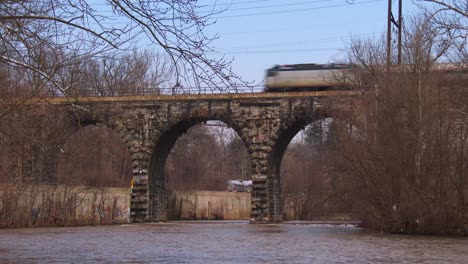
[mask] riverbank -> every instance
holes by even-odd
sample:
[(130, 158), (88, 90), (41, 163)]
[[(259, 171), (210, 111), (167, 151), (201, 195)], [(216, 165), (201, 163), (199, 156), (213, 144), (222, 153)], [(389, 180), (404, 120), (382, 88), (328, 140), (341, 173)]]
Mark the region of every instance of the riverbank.
[[(93, 188), (82, 186), (34, 185), (0, 185), (0, 228), (42, 227), (63, 226), (85, 226), (123, 224), (131, 223), (130, 214), (130, 206), (131, 188)], [(248, 223), (250, 216), (250, 193), (221, 192), (207, 191), (179, 191), (171, 194), (168, 209), (170, 220), (176, 220), (180, 223), (191, 223), (196, 220), (241, 220)], [(346, 215), (336, 215), (321, 218), (316, 220), (298, 221), (286, 221), (282, 224), (291, 225), (353, 225), (367, 227), (358, 221), (352, 219)], [(468, 236), (467, 229), (463, 230), (458, 230), (452, 234), (432, 234), (439, 235)], [(212, 221), (208, 221), (205, 223), (213, 223)]]

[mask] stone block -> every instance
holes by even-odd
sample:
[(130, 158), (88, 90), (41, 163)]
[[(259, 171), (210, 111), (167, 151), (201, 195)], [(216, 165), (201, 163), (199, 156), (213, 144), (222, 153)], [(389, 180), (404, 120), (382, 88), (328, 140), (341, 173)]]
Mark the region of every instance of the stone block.
[(147, 185), (137, 185), (139, 184), (133, 186), (133, 190), (134, 192), (141, 191), (146, 191), (148, 190)]
[(269, 193), (267, 189), (261, 188), (263, 189), (253, 189), (252, 194), (253, 197), (267, 197)]
[(465, 204), (468, 210), (468, 184), (465, 184), (465, 187), (463, 192), (464, 194), (464, 198)]
[(255, 189), (267, 189), (267, 187), (268, 187), (266, 183), (258, 183), (254, 182), (252, 188)]
[(133, 204), (132, 202), (130, 208), (139, 211), (137, 210), (141, 211), (145, 211), (147, 210), (149, 206), (148, 207), (148, 203), (137, 203), (133, 202)]
[(256, 205), (256, 203), (261, 203), (265, 201), (265, 197), (260, 197), (255, 196), (251, 197), (251, 200), (252, 204)]
[(267, 209), (269, 207), (269, 203), (265, 202), (252, 202), (251, 209), (252, 207), (252, 211), (257, 210)]
[(253, 152), (251, 155), (252, 158), (257, 159), (262, 159), (262, 160), (267, 158), (268, 157), (268, 153), (267, 152), (256, 150), (258, 151)]
[(252, 179), (254, 183), (257, 182), (266, 182), (267, 180), (267, 175), (260, 175), (256, 174), (258, 175), (252, 175)]
[(126, 122), (126, 128), (130, 130), (131, 129), (135, 129), (136, 127), (136, 122), (135, 124), (134, 120), (130, 119), (127, 119)]
[(142, 202), (147, 203), (148, 201), (148, 199), (146, 195), (142, 195), (138, 196), (132, 197), (131, 202), (136, 203), (140, 203)]

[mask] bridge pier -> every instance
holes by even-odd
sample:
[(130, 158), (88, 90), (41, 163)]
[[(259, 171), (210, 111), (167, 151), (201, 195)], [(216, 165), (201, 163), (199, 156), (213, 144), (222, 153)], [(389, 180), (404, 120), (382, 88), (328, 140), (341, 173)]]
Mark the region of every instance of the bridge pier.
[(274, 155), (273, 150), (281, 122), (281, 115), (278, 109), (279, 103), (266, 101), (268, 102), (254, 103), (246, 104), (246, 111), (243, 116), (244, 120), (243, 129), (244, 140), (247, 144), (252, 167), (252, 176), (253, 186), (251, 194), (251, 214), (250, 223), (275, 223), (283, 221), (281, 191), (279, 175), (272, 167), (274, 162), (272, 159)]
[(131, 199), (130, 212), (131, 222), (137, 223), (148, 222), (149, 220), (149, 207), (148, 182), (148, 176), (146, 175), (133, 176), (134, 184), (132, 188)]
[(468, 177), (467, 175), (467, 180), (464, 186), (464, 200), (465, 204), (464, 217), (464, 230), (465, 236), (468, 236)]
[(151, 192), (153, 193), (151, 203), (151, 222), (158, 222), (167, 221), (168, 219), (168, 195), (167, 191), (164, 186), (164, 182), (158, 182), (153, 186), (151, 188)]

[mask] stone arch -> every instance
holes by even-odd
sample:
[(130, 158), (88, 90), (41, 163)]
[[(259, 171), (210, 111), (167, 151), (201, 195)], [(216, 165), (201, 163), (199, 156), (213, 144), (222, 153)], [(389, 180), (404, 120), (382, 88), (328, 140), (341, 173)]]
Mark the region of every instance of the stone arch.
[(130, 216), (132, 222), (148, 222), (150, 213), (148, 179), (148, 170), (152, 152), (154, 145), (153, 138), (158, 136), (154, 123), (155, 115), (155, 111), (148, 109), (141, 109), (137, 108), (122, 113), (114, 120), (106, 123), (115, 131), (125, 145), (131, 158), (132, 163), (133, 183), (131, 193)]
[[(57, 182), (57, 170), (59, 153), (63, 150), (64, 145), (69, 141), (71, 137), (78, 133), (81, 126), (77, 123), (75, 118), (72, 118), (70, 123), (66, 124), (64, 122), (63, 134), (57, 137), (57, 141), (54, 147), (50, 149), (46, 158), (42, 161), (42, 165), (45, 170), (44, 175), (46, 179), (42, 179), (46, 181), (46, 182), (55, 183)], [(84, 122), (83, 126), (92, 125), (96, 122)], [(66, 113), (65, 116), (68, 117), (69, 113)], [(64, 121), (68, 121), (65, 118)]]
[(70, 142), (73, 138), (79, 135), (82, 131), (87, 129), (93, 126), (99, 127), (100, 126), (108, 130), (116, 138), (120, 138), (120, 143), (115, 142), (123, 147), (124, 146), (129, 156), (131, 157), (131, 155), (128, 143), (126, 140), (127, 136), (124, 131), (118, 129), (116, 125), (111, 123), (105, 122), (101, 120), (85, 120), (78, 125), (78, 123), (66, 133), (66, 135), (60, 143), (49, 157), (47, 161), (51, 168), (50, 172), (54, 175), (55, 179), (57, 176), (59, 163), (58, 162), (60, 153), (64, 151), (66, 144)]
[(296, 135), (308, 125), (317, 120), (322, 119), (328, 116), (328, 113), (320, 112), (308, 111), (305, 109), (299, 109), (286, 120), (282, 122), (280, 127), (274, 136), (274, 143), (268, 159), (268, 172), (267, 170), (268, 179), (267, 183), (269, 192), (268, 193), (270, 203), (269, 212), (273, 222), (278, 222), (283, 220), (283, 216), (281, 183), (280, 170), (284, 154), (289, 144)]
[(126, 147), (128, 152), (131, 157), (132, 163), (132, 168), (134, 177), (141, 173), (146, 172), (142, 166), (142, 160), (149, 160), (149, 153), (145, 153), (148, 155), (141, 155), (138, 148), (136, 147), (130, 131), (124, 126), (120, 124), (105, 124), (116, 133), (122, 141), (122, 142)]
[[(127, 151), (131, 158), (132, 164), (133, 179), (135, 184), (132, 189), (130, 211), (131, 220), (134, 222), (143, 222), (148, 220), (149, 210), (148, 203), (148, 190), (147, 173), (153, 142), (149, 139), (153, 135), (146, 135), (144, 140), (140, 137), (136, 135), (148, 124), (140, 124), (141, 122), (136, 125), (128, 120), (135, 121), (136, 117), (140, 117), (141, 113), (137, 110), (124, 113), (120, 113), (116, 119), (109, 120), (108, 115), (102, 115), (87, 112), (81, 115), (79, 122), (76, 120), (75, 115), (71, 114), (74, 121), (74, 125), (60, 146), (63, 147), (74, 134), (78, 133), (79, 130), (91, 125), (104, 124), (107, 128), (112, 130), (121, 139), (121, 143), (126, 146)], [(54, 169), (53, 173), (56, 174), (57, 162), (59, 150), (58, 147), (52, 156), (48, 160)]]
[[(65, 142), (66, 143), (69, 139), (71, 137), (75, 134), (81, 129), (84, 129), (89, 126), (93, 125), (95, 126), (100, 125), (104, 125), (108, 129), (112, 131), (120, 138), (121, 142), (126, 148), (130, 156), (132, 156), (132, 152), (134, 149), (132, 146), (131, 135), (125, 126), (118, 120), (106, 120), (99, 118), (92, 118), (94, 119), (87, 118), (83, 118), (77, 125), (75, 130), (71, 133)], [(133, 162), (133, 156), (132, 159)]]
[(236, 120), (231, 119), (229, 115), (219, 114), (212, 115), (207, 115), (185, 116), (173, 120), (176, 120), (165, 126), (165, 128), (161, 129), (160, 134), (156, 141), (155, 141), (149, 166), (148, 176), (149, 194), (149, 202), (151, 221), (163, 221), (167, 220), (167, 194), (165, 186), (165, 167), (169, 154), (177, 140), (181, 136), (192, 127), (198, 123), (210, 120), (218, 120), (223, 122), (233, 129), (242, 140), (247, 147), (246, 141), (242, 135), (242, 131)]

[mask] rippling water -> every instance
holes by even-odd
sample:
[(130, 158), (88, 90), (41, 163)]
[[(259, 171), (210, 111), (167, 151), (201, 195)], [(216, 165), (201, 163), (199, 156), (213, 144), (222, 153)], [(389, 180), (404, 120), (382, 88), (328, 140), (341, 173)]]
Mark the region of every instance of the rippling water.
[(243, 222), (226, 223), (218, 222), (176, 223), (172, 223), (85, 227), (20, 229), (0, 230), (0, 263), (7, 263), (130, 263), (291, 263), (374, 263), (378, 262), (391, 263), (468, 263), (468, 238), (452, 238), (420, 236), (386, 235), (367, 231), (353, 226), (303, 225), (282, 224), (274, 225), (253, 225)]

